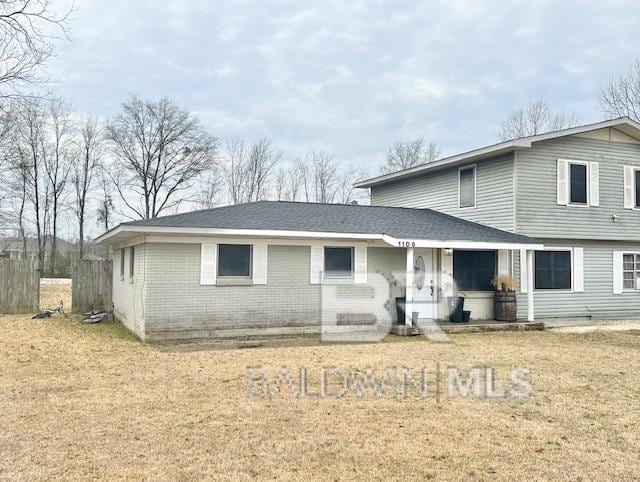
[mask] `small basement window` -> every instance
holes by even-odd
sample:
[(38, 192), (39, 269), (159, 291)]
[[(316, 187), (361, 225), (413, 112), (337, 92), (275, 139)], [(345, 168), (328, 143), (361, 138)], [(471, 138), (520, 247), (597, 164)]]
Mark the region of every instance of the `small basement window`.
[(135, 248), (136, 247), (132, 246), (129, 249), (129, 257), (130, 255), (129, 264), (129, 277), (132, 278), (134, 277), (134, 273), (135, 265), (134, 266), (135, 258)]
[(572, 290), (572, 262), (570, 249), (560, 251), (535, 251), (535, 290)]
[(252, 245), (228, 244), (218, 244), (218, 268), (217, 275), (220, 277), (251, 277), (252, 252)]
[(569, 172), (570, 180), (570, 204), (588, 205), (588, 168), (587, 163), (577, 163), (573, 162), (569, 164), (570, 168)]
[(453, 259), (453, 273), (455, 282), (460, 290), (469, 291), (492, 291), (491, 282), (496, 274), (496, 251), (476, 251), (454, 250)]
[(638, 289), (639, 285), (636, 280), (640, 280), (640, 255), (636, 254), (623, 254), (623, 289)]
[(353, 276), (353, 247), (324, 247), (324, 266), (325, 276), (332, 277), (348, 277)]

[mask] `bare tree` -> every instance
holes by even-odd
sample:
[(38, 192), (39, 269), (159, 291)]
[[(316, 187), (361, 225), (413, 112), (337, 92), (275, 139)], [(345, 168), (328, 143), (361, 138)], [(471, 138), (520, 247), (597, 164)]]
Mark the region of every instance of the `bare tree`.
[(11, 225), (15, 226), (22, 241), (23, 255), (23, 259), (27, 258), (27, 238), (25, 222), (27, 209), (30, 165), (28, 153), (22, 140), (19, 136), (17, 129), (13, 129), (10, 135), (7, 150), (3, 151), (7, 157), (7, 162), (6, 175), (4, 182), (8, 199), (11, 206), (5, 216), (6, 226)]
[(226, 138), (225, 145), (225, 165), (224, 172), (227, 185), (229, 192), (229, 199), (232, 204), (238, 204), (246, 202), (245, 168), (245, 163), (247, 147), (245, 141), (238, 137)]
[(224, 172), (229, 194), (230, 203), (236, 204), (261, 200), (268, 197), (269, 186), (274, 168), (282, 157), (282, 153), (274, 147), (270, 140), (263, 139), (248, 146), (244, 140), (237, 138), (226, 139), (226, 155)]
[(15, 118), (15, 103), (5, 102), (4, 105), (0, 104), (0, 181), (5, 185), (5, 189), (0, 189), (0, 230), (8, 229), (11, 217), (4, 209), (4, 204), (10, 200), (12, 193), (10, 189), (6, 189), (6, 183), (12, 172), (11, 168), (13, 154)]
[(48, 125), (51, 129), (50, 142), (50, 152), (44, 157), (44, 167), (48, 179), (51, 202), (51, 228), (52, 232), (50, 261), (49, 266), (51, 273), (56, 273), (57, 244), (57, 233), (59, 215), (67, 192), (67, 184), (72, 167), (71, 158), (71, 146), (72, 136), (70, 116), (68, 106), (62, 99), (54, 98), (48, 102)]
[(224, 188), (224, 181), (219, 168), (215, 168), (205, 177), (204, 177), (200, 183), (200, 190), (195, 200), (195, 204), (202, 209), (209, 209), (217, 206), (220, 202), (220, 198)]
[(286, 169), (281, 168), (277, 173), (275, 178), (276, 194), (276, 200), (281, 201), (291, 200), (291, 196), (287, 186), (289, 177)]
[(367, 197), (367, 193), (363, 192), (363, 190), (354, 188), (354, 184), (360, 179), (367, 177), (365, 172), (354, 167), (347, 167), (339, 171), (339, 178), (336, 201), (342, 204), (350, 204), (363, 202)]
[(636, 60), (634, 64), (629, 68), (627, 72), (610, 81), (608, 85), (602, 90), (600, 99), (601, 109), (607, 118), (627, 116), (636, 121), (640, 121), (640, 60)]
[(310, 190), (313, 196), (312, 201), (323, 203), (334, 203), (338, 188), (338, 168), (331, 155), (324, 151), (312, 151), (308, 156), (308, 161), (309, 167), (308, 171), (311, 178), (311, 183), (312, 189)]
[(103, 154), (103, 136), (102, 129), (97, 119), (89, 117), (83, 120), (80, 126), (78, 144), (75, 151), (75, 156), (73, 164), (72, 182), (75, 193), (75, 197), (73, 209), (78, 221), (79, 237), (79, 259), (84, 259), (84, 237), (85, 219), (89, 193), (93, 187), (96, 173), (99, 168)]
[(47, 127), (47, 112), (41, 100), (31, 99), (22, 102), (16, 125), (16, 142), (20, 160), (18, 169), (24, 172), (26, 179), (25, 188), (26, 198), (32, 205), (34, 218), (33, 222), (36, 231), (39, 269), (43, 272), (47, 237), (49, 230), (50, 198), (49, 184), (45, 170), (48, 152), (47, 145), (48, 138)]
[(165, 97), (158, 102), (144, 101), (134, 96), (122, 106), (122, 111), (106, 126), (106, 136), (115, 157), (114, 169), (111, 178), (122, 203), (129, 209), (128, 217), (146, 219), (153, 218), (187, 200), (191, 196), (177, 196), (191, 188), (201, 175), (211, 169), (215, 163), (216, 149), (216, 140), (204, 130), (198, 118)]
[(392, 172), (406, 169), (436, 160), (440, 157), (441, 152), (437, 145), (433, 142), (426, 144), (423, 138), (419, 138), (412, 141), (401, 141), (397, 142), (387, 151), (386, 162), (382, 168), (382, 172)]
[(114, 208), (113, 198), (111, 192), (111, 181), (108, 175), (106, 174), (104, 165), (101, 164), (97, 171), (99, 184), (101, 191), (101, 196), (98, 207), (96, 220), (98, 226), (103, 228), (105, 232), (110, 230)]
[(580, 121), (575, 113), (553, 113), (551, 107), (543, 100), (535, 100), (528, 103), (506, 117), (496, 135), (497, 139), (502, 142), (518, 138), (536, 135), (541, 133), (560, 130), (576, 126)]
[(68, 19), (71, 9), (61, 16), (52, 12), (52, 0), (0, 0), (0, 98), (21, 97), (20, 89), (40, 80), (39, 74), (42, 66), (52, 54), (53, 50), (52, 44), (55, 39), (52, 30), (67, 36)]

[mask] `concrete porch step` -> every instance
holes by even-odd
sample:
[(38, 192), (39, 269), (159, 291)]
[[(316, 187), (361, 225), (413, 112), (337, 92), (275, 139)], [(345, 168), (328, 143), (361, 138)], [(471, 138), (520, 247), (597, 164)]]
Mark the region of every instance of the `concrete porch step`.
[(492, 320), (484, 321), (473, 321), (466, 323), (436, 322), (421, 324), (417, 326), (395, 325), (391, 326), (391, 333), (403, 336), (413, 336), (423, 334), (440, 332), (449, 333), (470, 333), (500, 331), (516, 331), (545, 330), (545, 325), (541, 322), (504, 322)]

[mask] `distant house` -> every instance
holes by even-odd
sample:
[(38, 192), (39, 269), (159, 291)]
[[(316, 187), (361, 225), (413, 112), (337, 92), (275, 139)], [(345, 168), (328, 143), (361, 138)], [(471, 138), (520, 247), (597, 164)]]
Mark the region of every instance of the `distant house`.
[[(17, 260), (25, 258), (24, 242), (23, 238), (15, 237), (0, 238), (0, 258)], [(85, 259), (104, 259), (107, 254), (106, 249), (91, 242), (85, 242)], [(58, 238), (56, 246), (58, 254), (63, 257), (72, 256), (78, 251), (77, 243), (69, 242), (65, 240)], [(36, 238), (26, 238), (26, 259), (37, 259), (38, 255), (38, 244)], [(48, 236), (45, 249), (45, 264), (49, 260), (51, 249), (51, 237)]]
[(21, 238), (5, 238), (0, 240), (0, 258), (16, 260), (25, 259), (37, 259), (38, 253), (37, 240), (33, 238), (26, 238), (26, 256), (25, 253), (25, 241)]

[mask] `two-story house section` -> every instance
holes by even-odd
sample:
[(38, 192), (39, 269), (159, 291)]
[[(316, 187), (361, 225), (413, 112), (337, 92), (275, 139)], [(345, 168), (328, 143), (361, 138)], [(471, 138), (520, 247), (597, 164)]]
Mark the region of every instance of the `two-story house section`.
[[(568, 317), (640, 317), (640, 124), (627, 118), (621, 118), (514, 140), (478, 149), (405, 170), (384, 175), (357, 183), (357, 187), (370, 188), (372, 205), (430, 208), (465, 219), (538, 239), (546, 248), (535, 252), (533, 286), (527, 286), (527, 273), (520, 269), (520, 255), (516, 252), (510, 256), (511, 271), (517, 281), (519, 317), (526, 317), (526, 291), (534, 289), (537, 318)], [(455, 250), (452, 274), (476, 318), (491, 317), (492, 295), (488, 280), (497, 272), (498, 254), (494, 251), (465, 251)]]

